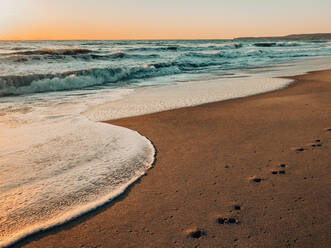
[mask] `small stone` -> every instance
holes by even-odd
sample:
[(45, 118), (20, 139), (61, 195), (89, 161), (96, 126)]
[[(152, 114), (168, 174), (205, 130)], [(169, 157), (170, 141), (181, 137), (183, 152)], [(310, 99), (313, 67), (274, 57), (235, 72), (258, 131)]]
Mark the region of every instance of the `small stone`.
[(239, 205), (234, 205), (234, 210), (241, 210), (241, 206)]
[(225, 217), (219, 217), (218, 219), (217, 217), (217, 222), (220, 224), (224, 225), (225, 224), (239, 224), (239, 221), (232, 217), (227, 218)]
[(198, 228), (193, 228), (186, 231), (186, 232), (188, 236), (189, 237), (193, 238), (198, 239), (203, 236), (206, 235), (206, 234), (207, 233), (202, 230)]
[(228, 221), (229, 224), (233, 224), (236, 223), (236, 219), (234, 218), (229, 218)]
[(226, 218), (218, 218), (217, 220), (219, 224), (225, 224)]
[(255, 178), (251, 179), (251, 180), (256, 183), (259, 183), (263, 180), (260, 178)]

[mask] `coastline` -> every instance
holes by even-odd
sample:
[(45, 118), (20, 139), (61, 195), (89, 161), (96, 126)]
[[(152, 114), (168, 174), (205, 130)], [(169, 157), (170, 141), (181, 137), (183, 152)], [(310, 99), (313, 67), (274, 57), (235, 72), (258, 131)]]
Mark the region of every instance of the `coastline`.
[[(72, 222), (51, 231), (49, 236), (37, 235), (28, 240), (26, 247), (191, 247), (199, 244), (203, 247), (229, 246), (236, 245), (243, 247), (283, 247), (290, 244), (300, 247), (312, 247), (316, 243), (320, 247), (327, 247), (331, 240), (325, 231), (330, 223), (328, 217), (330, 202), (327, 197), (327, 193), (330, 189), (330, 177), (327, 173), (331, 157), (328, 153), (330, 134), (323, 129), (331, 128), (331, 118), (328, 104), (331, 97), (331, 70), (310, 73), (289, 78), (297, 80), (287, 88), (259, 95), (167, 111), (141, 116), (110, 121), (109, 123), (126, 127), (137, 131), (151, 140), (159, 151), (155, 168), (148, 172), (149, 176), (145, 177), (130, 189), (130, 194), (124, 196), (122, 201), (115, 201), (111, 207), (82, 221)], [(186, 237), (185, 231), (196, 227), (200, 228), (207, 234), (198, 239)], [(221, 225), (216, 221), (219, 216), (236, 218), (240, 223), (233, 225)], [(254, 175), (264, 180), (258, 183), (250, 181)], [(284, 170), (285, 174), (274, 175), (270, 172)], [(240, 205), (240, 211), (232, 208), (236, 204)], [(287, 165), (285, 169), (278, 168), (283, 163)], [(300, 152), (295, 150), (302, 147), (306, 150)]]

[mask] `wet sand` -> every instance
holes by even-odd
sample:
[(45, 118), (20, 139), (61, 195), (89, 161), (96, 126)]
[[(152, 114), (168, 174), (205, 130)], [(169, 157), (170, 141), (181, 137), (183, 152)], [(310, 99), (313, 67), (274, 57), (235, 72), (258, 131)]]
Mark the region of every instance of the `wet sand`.
[(97, 211), (88, 214), (59, 228), (36, 235), (18, 244), (17, 246), (34, 247), (169, 247), (331, 247), (331, 241), (331, 99), (331, 70), (294, 77), (297, 81), (288, 88), (261, 95), (162, 112), (153, 114), (111, 121), (109, 123), (126, 127), (136, 130), (153, 141), (158, 151), (155, 167), (118, 199)]

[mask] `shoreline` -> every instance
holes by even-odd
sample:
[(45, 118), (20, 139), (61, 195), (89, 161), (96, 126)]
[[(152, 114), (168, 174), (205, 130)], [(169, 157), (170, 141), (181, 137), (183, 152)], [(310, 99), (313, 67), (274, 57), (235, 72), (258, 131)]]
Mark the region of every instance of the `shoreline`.
[(185, 82), (175, 82), (167, 84), (152, 85), (134, 88), (132, 92), (122, 98), (111, 101), (106, 101), (87, 109), (83, 114), (93, 121), (99, 121), (104, 122), (111, 120), (134, 117), (187, 107), (192, 107), (210, 103), (224, 101), (252, 96), (274, 91), (279, 90), (293, 83), (291, 77), (308, 73), (310, 71), (318, 71), (330, 69), (328, 65), (331, 64), (331, 56), (326, 57), (312, 58), (295, 61), (292, 63), (282, 63), (273, 65), (274, 70), (261, 71), (260, 68), (250, 69), (247, 71), (243, 71), (239, 77), (219, 77), (215, 75), (213, 77)]
[[(305, 209), (295, 212), (295, 207), (291, 206), (294, 210), (288, 211), (277, 219), (280, 214), (271, 203), (274, 199), (268, 198), (272, 191), (279, 198), (276, 206), (285, 209), (287, 198), (298, 192), (289, 192), (292, 186), (298, 187), (289, 177), (302, 173), (297, 165), (296, 156), (301, 153), (296, 152), (296, 147), (302, 146), (299, 141), (297, 146), (289, 137), (297, 131), (300, 138), (308, 143), (318, 139), (322, 140), (322, 146), (311, 151), (327, 157), (325, 161), (330, 162), (330, 155), (326, 155), (330, 135), (324, 130), (311, 130), (302, 123), (308, 119), (298, 106), (295, 110), (300, 112), (302, 119), (286, 116), (286, 110), (290, 115), (290, 110), (284, 107), (283, 97), (289, 105), (303, 101), (311, 103), (318, 101), (324, 111), (325, 99), (310, 99), (315, 92), (306, 92), (317, 87), (309, 81), (314, 80), (330, 91), (322, 94), (331, 97), (331, 70), (310, 73), (288, 78), (296, 80), (285, 88), (257, 95), (171, 110), (140, 116), (109, 121), (109, 123), (126, 127), (137, 131), (152, 141), (158, 150), (158, 160), (154, 169), (147, 172), (150, 176), (138, 181), (116, 200), (99, 209), (94, 213), (89, 213), (69, 223), (42, 234), (37, 234), (18, 243), (17, 246), (26, 244), (26, 247), (54, 247), (59, 245), (63, 247), (108, 247), (170, 247), (193, 246), (200, 243), (203, 248), (209, 245), (221, 246), (238, 245), (244, 248), (254, 244), (258, 247), (276, 247), (267, 237), (275, 233), (284, 236), (279, 227), (257, 229), (269, 225), (284, 225), (293, 226), (291, 220), (297, 224), (301, 223), (297, 216)], [(193, 228), (199, 228), (207, 234), (198, 239), (187, 238), (185, 232)], [(308, 241), (299, 235), (298, 240), (288, 242), (282, 238), (274, 240), (281, 248), (287, 243), (296, 244), (300, 247), (310, 247), (298, 244)], [(221, 216), (227, 218), (231, 217), (238, 219), (238, 225), (220, 225), (216, 220)], [(275, 210), (267, 220), (261, 223), (253, 218), (261, 211), (270, 212), (269, 208)], [(250, 105), (260, 112), (248, 114), (245, 104)], [(268, 133), (264, 125), (270, 126), (270, 131), (284, 141), (280, 142)], [(280, 175), (278, 165), (286, 163), (285, 175)], [(331, 117), (326, 115), (327, 122), (323, 119), (325, 128), (331, 128)], [(262, 120), (261, 116), (265, 114), (264, 108), (274, 114)], [(249, 179), (256, 176), (263, 180), (256, 184)], [(285, 182), (288, 187), (287, 191), (276, 187)], [(292, 129), (293, 122), (307, 131)], [(273, 158), (268, 160), (265, 153), (271, 153), (264, 146), (276, 151), (268, 155)], [(204, 164), (205, 175), (201, 175), (200, 165)], [(312, 105), (315, 119), (321, 119)], [(277, 115), (277, 108), (283, 108), (284, 113)], [(286, 127), (284, 133), (278, 133), (282, 130), (279, 122)], [(321, 83), (321, 77), (330, 84), (326, 86)], [(274, 148), (267, 144), (270, 140), (274, 141)], [(232, 206), (240, 204), (240, 210), (235, 210)], [(322, 242), (327, 245), (330, 240), (326, 237)], [(299, 196), (307, 202), (312, 204), (307, 197)], [(313, 154), (308, 155), (308, 159), (316, 159)], [(320, 196), (319, 203), (327, 200)], [(278, 196), (277, 190), (281, 191), (283, 197)], [(317, 213), (319, 221), (321, 221), (321, 213)], [(319, 184), (327, 183), (329, 177)], [(272, 174), (270, 170), (276, 171), (277, 175)], [(250, 164), (255, 160), (258, 165)], [(263, 139), (263, 134), (270, 138)], [(291, 211), (292, 217), (286, 215)], [(291, 143), (291, 147), (287, 147), (287, 143)], [(306, 192), (299, 191), (302, 196)], [(304, 112), (309, 112), (309, 106)], [(220, 136), (218, 141), (214, 136)], [(289, 236), (296, 234), (292, 231)]]

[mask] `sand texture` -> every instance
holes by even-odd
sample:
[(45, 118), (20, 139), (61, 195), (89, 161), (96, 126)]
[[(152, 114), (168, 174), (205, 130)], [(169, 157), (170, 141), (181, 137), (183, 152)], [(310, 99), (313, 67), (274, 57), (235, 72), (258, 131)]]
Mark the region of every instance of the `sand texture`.
[(156, 165), (145, 176), (116, 201), (63, 226), (29, 238), (17, 245), (31, 248), (64, 247), (156, 247), (331, 247), (331, 71), (322, 71), (294, 77), (298, 81), (285, 89), (261, 95), (169, 111), (142, 116), (111, 121), (109, 123), (126, 127), (137, 131), (152, 140), (158, 151)]

